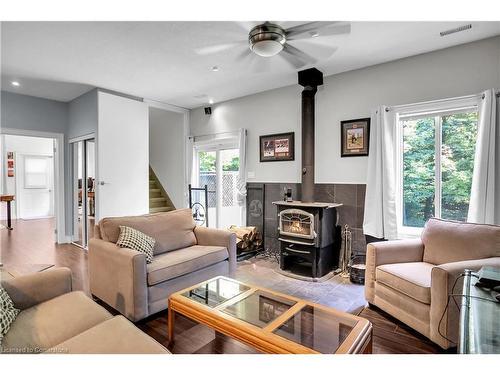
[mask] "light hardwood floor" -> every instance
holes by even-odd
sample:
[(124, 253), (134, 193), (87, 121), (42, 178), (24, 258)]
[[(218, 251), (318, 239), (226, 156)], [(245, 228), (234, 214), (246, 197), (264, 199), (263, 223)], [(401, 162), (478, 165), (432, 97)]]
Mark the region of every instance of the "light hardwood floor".
[[(50, 264), (71, 268), (73, 275), (73, 284), (75, 289), (82, 290), (90, 296), (88, 278), (87, 255), (85, 250), (70, 244), (58, 245), (54, 243), (54, 220), (46, 219), (25, 221), (21, 220), (14, 221), (14, 231), (9, 231), (5, 229), (0, 230), (0, 260), (8, 271), (9, 266), (21, 266), (27, 264)], [(440, 348), (410, 328), (377, 309), (366, 308), (361, 311), (360, 316), (365, 317), (373, 323), (373, 353), (380, 354), (393, 354), (398, 353), (415, 354), (420, 353), (427, 354), (443, 352)], [(176, 338), (175, 345), (169, 349), (175, 353), (237, 353), (244, 354), (257, 353), (254, 349), (227, 337), (217, 334), (212, 330), (180, 316), (176, 319), (175, 332)], [(167, 330), (167, 315), (165, 310), (137, 324), (138, 327), (164, 345), (168, 345)]]

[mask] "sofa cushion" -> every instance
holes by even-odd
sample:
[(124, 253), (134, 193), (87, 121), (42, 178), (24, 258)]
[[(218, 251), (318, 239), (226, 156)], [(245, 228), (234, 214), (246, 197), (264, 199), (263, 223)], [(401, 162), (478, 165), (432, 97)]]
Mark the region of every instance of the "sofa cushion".
[(201, 269), (225, 260), (229, 257), (227, 248), (219, 246), (206, 246), (196, 245), (187, 248), (178, 250), (155, 256), (152, 263), (147, 265), (147, 277), (148, 285), (153, 285), (184, 275)]
[(3, 339), (3, 351), (14, 353), (20, 351), (35, 352), (44, 351), (112, 317), (112, 315), (80, 291), (75, 291), (54, 298), (20, 312), (10, 329)]
[(170, 352), (148, 335), (143, 332), (128, 320), (122, 316), (116, 316), (97, 325), (71, 338), (48, 350), (47, 352), (57, 354), (168, 354)]
[(431, 301), (431, 272), (434, 265), (429, 263), (421, 262), (412, 262), (410, 263), (401, 263), (381, 265), (376, 268), (376, 281), (394, 289), (416, 300), (429, 305)]
[(432, 218), (426, 224), (422, 234), (422, 241), (424, 245), (424, 254), (423, 258), (424, 262), (431, 263), (436, 265), (460, 261), (500, 256), (500, 226), (449, 221)]
[(136, 229), (125, 226), (119, 226), (120, 230), (120, 234), (117, 242), (116, 243), (117, 246), (123, 248), (127, 248), (138, 251), (146, 255), (146, 263), (151, 263), (153, 259), (153, 250), (155, 243), (155, 239), (147, 235)]
[(155, 255), (182, 248), (198, 244), (194, 233), (195, 223), (192, 217), (192, 213), (191, 209), (181, 209), (168, 212), (126, 217), (104, 218), (99, 222), (100, 234), (103, 240), (115, 243), (117, 242), (120, 232), (119, 226), (127, 226), (138, 230), (155, 239), (156, 243), (153, 251)]

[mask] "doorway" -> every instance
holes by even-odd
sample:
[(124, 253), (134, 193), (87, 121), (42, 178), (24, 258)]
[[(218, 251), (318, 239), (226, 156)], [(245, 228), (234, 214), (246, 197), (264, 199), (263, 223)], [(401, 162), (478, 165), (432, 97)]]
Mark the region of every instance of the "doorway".
[(195, 146), (193, 182), (194, 186), (203, 187), (207, 184), (208, 190), (208, 207), (207, 211), (209, 227), (228, 229), (232, 225), (241, 226), (241, 206), (238, 205), (237, 198), (237, 185), (239, 170), (239, 149), (237, 143), (231, 142), (218, 142), (214, 144), (197, 145)]
[[(10, 194), (15, 196), (12, 206), (12, 213), (13, 219), (25, 220), (47, 218), (54, 218), (55, 214), (54, 152), (55, 148), (55, 140), (51, 138), (37, 137), (5, 134), (1, 136), (2, 140), (3, 157), (6, 161), (2, 163), (2, 194)], [(5, 212), (2, 209), (2, 220)]]
[(86, 249), (88, 246), (88, 240), (93, 237), (95, 221), (95, 204), (96, 200), (95, 177), (95, 164), (95, 138), (85, 139), (71, 142), (72, 162), (72, 177), (73, 195), (73, 226), (72, 243), (78, 246)]

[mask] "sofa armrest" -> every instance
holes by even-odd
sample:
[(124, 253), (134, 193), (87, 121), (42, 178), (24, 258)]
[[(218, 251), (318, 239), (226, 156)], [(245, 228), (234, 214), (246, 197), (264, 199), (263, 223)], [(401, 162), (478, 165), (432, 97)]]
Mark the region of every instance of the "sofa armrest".
[(148, 302), (146, 258), (144, 254), (132, 249), (118, 247), (116, 244), (99, 239), (94, 238), (89, 240), (89, 251), (88, 255), (89, 265), (90, 287), (91, 293), (112, 307), (131, 320), (137, 321), (148, 316)]
[(236, 271), (236, 234), (231, 232), (227, 230), (216, 229), (198, 226), (196, 226), (194, 230), (195, 235), (197, 239), (198, 245), (215, 246), (223, 246), (227, 248), (229, 256), (229, 260), (230, 272)]
[(10, 296), (16, 308), (23, 310), (72, 291), (72, 278), (70, 268), (56, 268), (45, 271), (1, 281), (2, 285)]
[(409, 239), (405, 240), (397, 240), (369, 243), (367, 246), (365, 280), (365, 297), (368, 302), (373, 303), (374, 301), (374, 294), (376, 267), (385, 264), (417, 262), (422, 262), (424, 247), (420, 239)]
[[(431, 278), (431, 308), (430, 315), (431, 339), (445, 348), (456, 345), (458, 339), (459, 317), (459, 310), (451, 298), (448, 304), (448, 298), (449, 294), (462, 294), (462, 290), (463, 280), (458, 279), (466, 269), (477, 271), (484, 266), (495, 266), (500, 267), (500, 257), (487, 258), (463, 261), (449, 263), (438, 265), (432, 269)], [(460, 298), (456, 296), (455, 301), (460, 305)], [(446, 313), (443, 317), (443, 315), (446, 308)], [(448, 340), (441, 336), (446, 336)]]

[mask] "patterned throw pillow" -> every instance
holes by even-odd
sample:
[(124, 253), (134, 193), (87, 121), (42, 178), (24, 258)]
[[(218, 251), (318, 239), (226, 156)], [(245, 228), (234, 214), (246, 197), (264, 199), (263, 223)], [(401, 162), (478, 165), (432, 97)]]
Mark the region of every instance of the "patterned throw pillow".
[(3, 287), (0, 286), (0, 348), (1, 346), (3, 337), (8, 331), (11, 325), (21, 310), (15, 308), (11, 299)]
[(125, 226), (119, 226), (120, 230), (120, 234), (116, 245), (123, 248), (129, 248), (140, 252), (146, 254), (146, 262), (151, 263), (153, 259), (153, 250), (155, 243), (155, 239), (133, 228)]

